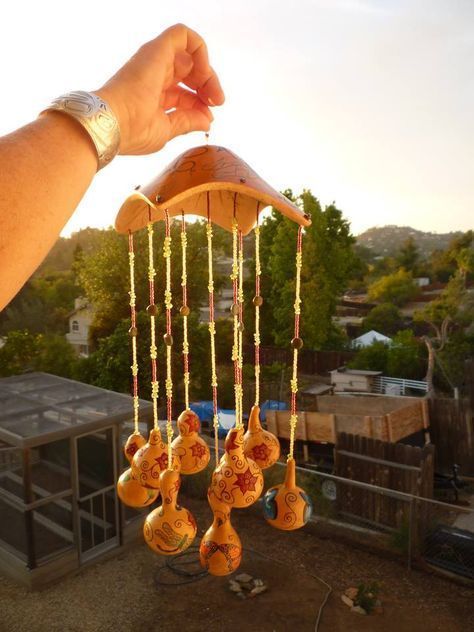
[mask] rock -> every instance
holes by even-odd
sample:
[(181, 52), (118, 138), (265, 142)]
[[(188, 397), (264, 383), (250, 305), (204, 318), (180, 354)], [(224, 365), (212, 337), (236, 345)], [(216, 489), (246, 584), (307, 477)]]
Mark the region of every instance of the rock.
[(254, 586), (263, 586), (264, 584), (263, 580), (256, 578), (258, 579), (254, 579), (253, 582)]
[(246, 599), (246, 598), (245, 594), (241, 591), (240, 591), (236, 593), (238, 598), (242, 599)]
[(352, 612), (355, 612), (362, 615), (366, 615), (368, 613), (362, 607), (358, 606), (353, 606), (351, 609)]
[(242, 589), (249, 592), (254, 588), (254, 584), (252, 580), (251, 582), (245, 583), (239, 583)]
[(229, 587), (232, 592), (236, 592), (237, 593), (242, 592), (242, 589), (240, 585), (237, 581), (233, 580), (229, 580)]
[(235, 577), (235, 580), (240, 583), (247, 583), (252, 581), (253, 577), (246, 573), (241, 573)]
[(343, 594), (341, 597), (341, 599), (348, 607), (352, 608), (354, 605), (354, 601), (347, 596), (348, 595)]
[(358, 592), (358, 589), (354, 587), (351, 587), (347, 589), (344, 594), (350, 599), (354, 601), (357, 596)]
[(255, 586), (250, 592), (250, 597), (253, 597), (266, 591), (267, 590), (267, 586), (263, 585), (261, 586)]

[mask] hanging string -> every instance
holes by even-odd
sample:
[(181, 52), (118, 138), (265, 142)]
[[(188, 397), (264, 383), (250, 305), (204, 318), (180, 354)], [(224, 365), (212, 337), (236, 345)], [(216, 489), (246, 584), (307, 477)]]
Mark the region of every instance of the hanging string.
[(233, 303), (232, 307), (233, 321), (233, 336), (232, 359), (234, 366), (234, 385), (236, 420), (236, 427), (243, 428), (243, 407), (242, 402), (243, 398), (242, 379), (243, 366), (242, 357), (243, 323), (243, 240), (242, 231), (238, 229), (238, 224), (236, 214), (236, 204), (237, 196), (235, 193), (234, 200), (234, 206), (232, 226), (232, 271), (231, 276), (233, 291)]
[(256, 219), (256, 223), (254, 231), (255, 237), (255, 295), (254, 299), (255, 315), (255, 330), (254, 335), (255, 357), (254, 363), (255, 385), (255, 406), (258, 406), (260, 402), (260, 346), (261, 342), (260, 333), (260, 307), (262, 303), (262, 299), (260, 294), (261, 290), (260, 278), (261, 278), (260, 243), (260, 228), (258, 223), (259, 219), (259, 212), (260, 202), (257, 202)]
[(132, 388), (134, 423), (134, 430), (135, 434), (139, 434), (139, 408), (138, 385), (137, 341), (136, 308), (135, 275), (134, 262), (135, 260), (133, 234), (129, 230), (129, 238), (128, 242), (129, 248), (130, 289), (129, 294), (130, 298), (131, 322), (129, 333), (131, 337), (132, 347), (132, 363), (131, 367), (133, 388)]
[(303, 344), (300, 335), (300, 324), (301, 302), (300, 294), (301, 286), (302, 250), (302, 227), (299, 225), (297, 239), (296, 263), (295, 301), (294, 304), (294, 337), (292, 341), (293, 354), (292, 378), (290, 383), (291, 389), (290, 420), (290, 442), (288, 460), (294, 459), (294, 445), (297, 422), (298, 422), (297, 409), (298, 377), (298, 354)]
[(235, 214), (235, 196), (234, 199), (234, 215), (232, 225), (232, 269), (230, 277), (232, 281), (233, 295), (232, 313), (233, 317), (233, 339), (232, 354), (231, 358), (234, 365), (234, 391), (235, 403), (236, 425), (238, 425), (240, 416), (239, 405), (240, 401), (239, 392), (239, 346), (238, 329), (239, 315), (238, 292), (238, 278), (239, 274), (238, 255), (238, 226)]
[(213, 409), (213, 421), (216, 467), (219, 461), (218, 426), (218, 413), (217, 394), (218, 384), (216, 366), (215, 337), (216, 331), (215, 327), (214, 300), (213, 260), (213, 230), (211, 220), (209, 191), (207, 193), (207, 222), (206, 229), (208, 252), (208, 282), (209, 304), (209, 321), (208, 328), (210, 336), (211, 362), (211, 378)]
[(173, 340), (172, 335), (171, 313), (172, 305), (171, 282), (171, 238), (169, 212), (165, 210), (165, 236), (163, 248), (163, 256), (165, 260), (166, 276), (164, 299), (166, 314), (166, 333), (164, 337), (166, 348), (166, 379), (165, 383), (167, 406), (167, 424), (166, 424), (168, 448), (168, 468), (172, 469), (172, 440), (173, 436), (172, 419), (172, 400), (173, 394), (172, 371), (172, 355), (171, 353)]
[(151, 221), (151, 212), (149, 207), (149, 222), (147, 226), (148, 238), (148, 269), (149, 291), (149, 304), (147, 311), (150, 317), (150, 344), (151, 376), (151, 394), (153, 409), (153, 416), (154, 428), (158, 430), (158, 401), (159, 385), (157, 377), (157, 357), (156, 334), (156, 323), (157, 307), (155, 304), (155, 287), (154, 280), (156, 273), (154, 266), (153, 232), (153, 224)]
[(181, 244), (182, 258), (182, 275), (181, 279), (182, 291), (182, 304), (181, 313), (183, 317), (183, 343), (182, 347), (183, 363), (183, 375), (185, 399), (185, 408), (189, 411), (189, 387), (190, 383), (189, 360), (188, 324), (189, 307), (187, 300), (187, 241), (185, 215), (183, 210), (182, 215)]
[(239, 273), (238, 302), (239, 307), (238, 338), (238, 373), (239, 387), (238, 391), (239, 399), (239, 410), (238, 427), (243, 428), (243, 333), (244, 329), (243, 318), (243, 305), (244, 301), (243, 286), (243, 266), (244, 262), (243, 251), (243, 235), (241, 229), (238, 232), (238, 251)]

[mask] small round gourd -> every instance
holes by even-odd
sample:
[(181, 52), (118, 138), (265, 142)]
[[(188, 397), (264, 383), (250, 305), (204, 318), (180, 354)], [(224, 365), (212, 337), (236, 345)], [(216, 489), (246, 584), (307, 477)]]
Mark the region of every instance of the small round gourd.
[(210, 458), (210, 453), (208, 445), (198, 434), (200, 426), (199, 418), (196, 413), (189, 409), (185, 409), (178, 418), (177, 423), (179, 434), (172, 442), (173, 453), (180, 459), (180, 473), (187, 475), (194, 474), (203, 470), (209, 462)]
[(251, 410), (249, 420), (248, 429), (244, 436), (244, 452), (247, 457), (252, 459), (262, 470), (271, 467), (278, 459), (280, 455), (280, 445), (278, 439), (270, 432), (262, 428), (260, 421), (260, 410), (259, 406), (254, 405)]
[(136, 508), (145, 507), (155, 502), (159, 495), (159, 490), (152, 489), (143, 487), (132, 475), (131, 468), (127, 468), (119, 478), (117, 484), (117, 493), (121, 501), (127, 506)]

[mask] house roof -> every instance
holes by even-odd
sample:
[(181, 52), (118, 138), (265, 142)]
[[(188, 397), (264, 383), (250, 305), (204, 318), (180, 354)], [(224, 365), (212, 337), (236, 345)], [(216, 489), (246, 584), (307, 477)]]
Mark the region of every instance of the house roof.
[(392, 339), (380, 333), (375, 330), (371, 330), (363, 334), (352, 341), (352, 347), (363, 347), (370, 346), (373, 342), (378, 342), (391, 343)]
[[(45, 373), (29, 373), (0, 379), (0, 439), (11, 445), (24, 448), (40, 445), (61, 439), (101, 429), (133, 418), (133, 405), (131, 396), (118, 393), (75, 381)], [(140, 399), (140, 415), (142, 422), (152, 417), (152, 404)]]

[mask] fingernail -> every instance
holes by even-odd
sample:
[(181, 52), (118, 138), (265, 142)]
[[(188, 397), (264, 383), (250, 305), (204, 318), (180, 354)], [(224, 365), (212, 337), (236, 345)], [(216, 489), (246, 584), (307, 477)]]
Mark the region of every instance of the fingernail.
[(215, 106), (215, 104), (212, 100), (212, 99), (208, 97), (208, 102), (211, 106)]

